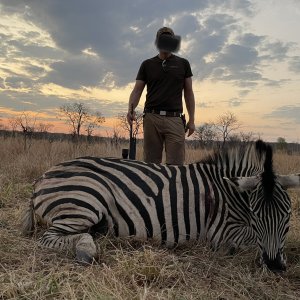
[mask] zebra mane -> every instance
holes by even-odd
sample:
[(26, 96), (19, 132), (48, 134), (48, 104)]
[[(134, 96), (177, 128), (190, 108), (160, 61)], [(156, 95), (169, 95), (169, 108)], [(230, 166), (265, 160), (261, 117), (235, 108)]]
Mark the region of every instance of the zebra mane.
[(275, 180), (276, 176), (273, 169), (273, 151), (271, 146), (267, 144), (263, 143), (263, 145), (258, 147), (258, 151), (263, 152), (265, 153), (264, 166), (264, 170), (261, 176), (262, 178), (262, 185), (264, 192), (264, 199), (267, 201), (271, 201), (273, 197), (272, 197), (275, 185)]
[(262, 175), (262, 183), (266, 190), (274, 186), (274, 180), (275, 176), (273, 170), (273, 163), (272, 159), (273, 155), (271, 146), (260, 140), (245, 144), (241, 144), (237, 146), (229, 146), (225, 148), (217, 150), (210, 156), (200, 161), (199, 163), (204, 164), (215, 165), (223, 171), (225, 176), (232, 177), (253, 176), (258, 175)]

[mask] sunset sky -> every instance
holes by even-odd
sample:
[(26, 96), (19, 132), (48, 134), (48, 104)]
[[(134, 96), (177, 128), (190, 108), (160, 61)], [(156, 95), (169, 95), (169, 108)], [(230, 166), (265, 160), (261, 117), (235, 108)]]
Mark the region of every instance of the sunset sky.
[[(142, 61), (156, 55), (154, 40), (157, 29), (165, 25), (173, 28), (176, 34), (182, 35), (182, 47), (178, 55), (187, 58), (192, 65), (194, 89), (196, 101), (196, 125), (215, 120), (217, 116), (228, 111), (233, 112), (243, 124), (241, 130), (259, 133), (264, 140), (273, 141), (280, 136), (291, 142), (300, 142), (300, 0), (193, 0), (189, 1), (177, 0), (102, 0), (0, 0), (0, 117), (2, 124), (8, 119), (25, 111), (34, 113), (40, 121), (54, 123), (54, 132), (67, 130), (57, 115), (59, 106), (71, 101), (81, 101), (87, 103), (92, 109), (101, 111), (107, 120), (102, 129), (108, 131), (114, 122), (113, 117), (127, 110), (127, 102), (134, 83), (137, 71)], [(145, 93), (138, 108), (142, 111)]]

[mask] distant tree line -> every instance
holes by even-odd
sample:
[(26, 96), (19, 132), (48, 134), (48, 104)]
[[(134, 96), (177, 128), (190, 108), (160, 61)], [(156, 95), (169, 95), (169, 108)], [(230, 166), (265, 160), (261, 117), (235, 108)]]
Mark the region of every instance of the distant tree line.
[[(212, 148), (219, 147), (224, 147), (227, 143), (232, 144), (247, 143), (261, 138), (259, 133), (255, 133), (251, 131), (242, 131), (242, 124), (235, 115), (231, 112), (226, 112), (218, 117), (214, 120), (216, 121), (206, 122), (199, 126), (196, 130), (193, 137), (193, 141), (188, 142), (195, 147), (208, 147)], [(284, 137), (278, 137), (276, 142), (271, 143), (276, 151), (277, 150), (285, 151), (288, 153), (300, 152), (300, 147), (299, 143), (287, 143)]]
[[(0, 118), (0, 132), (9, 132), (11, 136), (22, 135), (24, 143), (24, 149), (30, 147), (31, 139), (33, 137), (49, 139), (60, 136), (65, 139), (69, 136), (72, 141), (77, 142), (81, 140), (86, 140), (91, 142), (99, 139), (94, 135), (97, 131), (106, 121), (101, 112), (92, 110), (86, 103), (80, 102), (71, 102), (59, 107), (59, 119), (64, 121), (69, 128), (69, 135), (65, 134), (50, 134), (55, 126), (49, 122), (42, 122), (38, 120), (38, 114), (35, 115), (24, 111), (15, 117), (9, 119), (5, 127)], [(233, 112), (227, 112), (217, 117), (216, 120), (204, 123), (197, 128), (193, 136), (193, 141), (190, 140), (187, 142), (195, 147), (213, 147), (217, 145), (223, 146), (227, 143), (241, 143), (250, 142), (261, 137), (250, 130), (249, 132), (242, 131), (242, 124)], [(107, 132), (107, 136), (113, 144), (117, 145), (129, 138), (130, 127), (127, 121), (126, 113), (121, 113), (115, 116), (116, 121), (110, 133)], [(136, 116), (136, 120), (133, 125), (132, 131), (135, 138), (141, 136), (143, 129), (143, 113), (137, 111)], [(276, 145), (276, 149), (283, 150), (287, 150), (291, 148), (284, 137), (278, 137)]]
[[(80, 102), (71, 102), (59, 107), (59, 112), (57, 117), (61, 120), (64, 121), (69, 129), (69, 134), (73, 142), (77, 142), (85, 140), (89, 142), (98, 140), (95, 135), (105, 121), (105, 118), (101, 112), (92, 110), (86, 103)], [(50, 134), (54, 127), (54, 125), (49, 122), (40, 122), (38, 119), (38, 113), (34, 114), (26, 112), (22, 112), (15, 117), (9, 119), (6, 126), (3, 125), (0, 118), (0, 131), (6, 132), (10, 132), (10, 136), (14, 137), (22, 135), (24, 143), (24, 149), (30, 147), (32, 137), (43, 138), (57, 138), (60, 134)], [(119, 144), (124, 141), (129, 137), (129, 127), (126, 120), (126, 114), (122, 113), (115, 116), (117, 121), (113, 128), (112, 133), (107, 131), (107, 137), (115, 144)], [(142, 131), (143, 114), (138, 112), (137, 111), (136, 118), (133, 128), (133, 133), (136, 138)], [(68, 135), (63, 134), (59, 136), (65, 137)]]
[(252, 141), (260, 135), (256, 135), (252, 132), (247, 132), (241, 131), (242, 125), (236, 116), (231, 112), (227, 112), (217, 117), (216, 121), (207, 122), (199, 126), (196, 130), (194, 136), (194, 140), (198, 141), (200, 146), (209, 146), (214, 144), (217, 142), (224, 146), (228, 142), (248, 142)]

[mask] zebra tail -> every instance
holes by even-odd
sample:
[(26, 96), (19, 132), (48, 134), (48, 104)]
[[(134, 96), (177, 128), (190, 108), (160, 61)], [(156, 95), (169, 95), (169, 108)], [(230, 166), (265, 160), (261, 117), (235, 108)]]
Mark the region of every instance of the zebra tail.
[(33, 234), (35, 227), (34, 212), (32, 200), (30, 200), (30, 202), (23, 214), (21, 218), (21, 222), (20, 226), (21, 234), (24, 236), (30, 236)]

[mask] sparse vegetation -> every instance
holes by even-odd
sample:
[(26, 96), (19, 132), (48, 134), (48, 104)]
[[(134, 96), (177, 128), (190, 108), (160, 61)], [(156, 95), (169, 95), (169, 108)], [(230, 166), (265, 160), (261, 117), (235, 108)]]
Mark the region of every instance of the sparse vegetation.
[[(133, 123), (132, 134), (134, 138), (137, 138), (142, 132), (143, 134), (143, 113), (137, 111), (136, 113), (135, 111), (135, 120)], [(119, 127), (129, 136), (130, 132), (130, 126), (127, 120), (127, 113), (119, 113), (117, 117)]]
[(235, 114), (231, 112), (226, 112), (218, 117), (216, 123), (215, 122), (216, 130), (218, 131), (224, 146), (227, 140), (241, 127), (241, 124)]
[(71, 129), (71, 133), (77, 142), (78, 141), (84, 126), (88, 137), (91, 137), (96, 127), (98, 127), (105, 122), (105, 119), (100, 112), (92, 112), (90, 108), (84, 103), (78, 102), (71, 102), (60, 107), (60, 112), (62, 116)]
[[(65, 141), (31, 140), (31, 147), (24, 150), (22, 137), (0, 139), (0, 299), (148, 299), (300, 299), (300, 192), (293, 190), (289, 192), (293, 202), (293, 216), (286, 246), (288, 269), (286, 273), (276, 275), (258, 267), (256, 263), (256, 249), (250, 249), (233, 256), (228, 256), (223, 252), (213, 253), (206, 245), (196, 244), (171, 250), (158, 247), (149, 243), (139, 243), (124, 239), (108, 238), (98, 238), (97, 243), (99, 255), (95, 264), (89, 267), (85, 267), (75, 264), (72, 255), (61, 254), (52, 250), (38, 248), (34, 239), (20, 237), (18, 230), (19, 218), (31, 194), (31, 183), (51, 166), (61, 161), (84, 155), (105, 156), (121, 156), (121, 150), (124, 145), (107, 142), (97, 143), (74, 143)], [(275, 153), (274, 159), (276, 170), (283, 174), (292, 173), (300, 170), (300, 155), (288, 155), (283, 152)], [(187, 162), (194, 162), (207, 155), (206, 150), (187, 149)], [(137, 158), (142, 160), (142, 147), (137, 145)], [(38, 237), (42, 232), (37, 232)]]
[(194, 133), (193, 138), (201, 146), (210, 146), (218, 142), (222, 143), (223, 147), (227, 142), (235, 143), (246, 142), (250, 142), (255, 140), (257, 135), (253, 132), (237, 131), (242, 128), (242, 123), (240, 122), (235, 114), (231, 112), (227, 112), (217, 117), (216, 121), (212, 122), (207, 122), (199, 126)]

